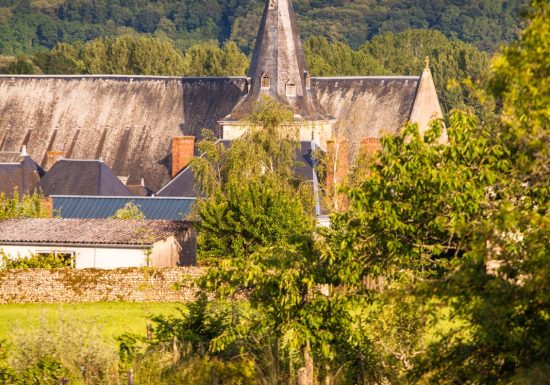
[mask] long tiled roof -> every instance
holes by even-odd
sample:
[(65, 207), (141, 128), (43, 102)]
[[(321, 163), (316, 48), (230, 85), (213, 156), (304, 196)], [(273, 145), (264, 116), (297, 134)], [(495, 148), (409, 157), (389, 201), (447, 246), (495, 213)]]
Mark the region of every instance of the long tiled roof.
[(11, 219), (0, 222), (0, 245), (5, 244), (29, 244), (86, 246), (101, 245), (110, 245), (114, 247), (128, 246), (141, 247), (147, 247), (158, 241), (180, 232), (190, 227), (189, 223), (181, 221), (137, 220), (95, 219), (56, 219)]

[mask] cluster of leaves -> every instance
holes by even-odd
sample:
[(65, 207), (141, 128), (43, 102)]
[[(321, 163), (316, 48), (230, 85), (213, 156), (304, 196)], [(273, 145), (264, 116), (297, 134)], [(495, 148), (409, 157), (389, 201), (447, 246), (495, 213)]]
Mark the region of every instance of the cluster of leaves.
[(115, 219), (121, 219), (126, 220), (133, 219), (135, 220), (144, 219), (145, 217), (139, 206), (132, 202), (128, 202), (124, 207), (116, 211), (114, 215), (110, 218)]
[(2, 268), (9, 269), (48, 269), (67, 268), (72, 267), (73, 263), (71, 256), (69, 256), (62, 254), (51, 253), (47, 254), (38, 254), (23, 258), (16, 258), (7, 255), (0, 250), (0, 260)]
[(230, 41), (221, 48), (216, 44), (212, 42), (198, 44), (191, 47), (183, 54), (173, 46), (172, 42), (168, 39), (133, 35), (125, 35), (114, 38), (100, 38), (92, 40), (85, 44), (79, 43), (72, 44), (64, 43), (59, 43), (49, 51), (39, 52), (31, 57), (22, 55), (5, 61), (0, 71), (5, 73), (24, 74), (44, 73), (49, 74), (111, 74), (134, 75), (182, 75), (186, 76), (239, 75), (244, 75), (248, 66), (248, 58)]
[[(99, 37), (136, 33), (164, 35), (175, 41), (180, 49), (201, 41), (216, 40), (223, 42), (230, 39), (237, 42), (247, 54), (252, 50), (262, 12), (265, 2), (260, 0), (155, 0), (101, 0), (92, 2), (83, 0), (33, 1), (29, 0), (0, 0), (0, 53), (15, 55), (45, 48), (51, 49), (59, 41), (65, 42), (86, 41)], [(436, 29), (451, 38), (456, 38), (477, 45), (480, 49), (494, 51), (501, 43), (513, 41), (517, 36), (519, 13), (526, 6), (527, 0), (494, 0), (489, 3), (483, 0), (469, 1), (466, 5), (462, 0), (442, 1), (433, 0), (421, 2), (409, 0), (361, 0), (352, 2), (329, 0), (295, 0), (294, 5), (298, 15), (298, 22), (303, 37), (324, 36), (331, 40), (344, 42), (354, 47), (358, 47), (379, 33), (398, 32), (413, 28)]]
[(46, 218), (52, 215), (44, 204), (43, 196), (37, 193), (26, 195), (20, 198), (18, 191), (16, 190), (11, 198), (7, 198), (5, 194), (0, 194), (0, 220), (16, 218)]

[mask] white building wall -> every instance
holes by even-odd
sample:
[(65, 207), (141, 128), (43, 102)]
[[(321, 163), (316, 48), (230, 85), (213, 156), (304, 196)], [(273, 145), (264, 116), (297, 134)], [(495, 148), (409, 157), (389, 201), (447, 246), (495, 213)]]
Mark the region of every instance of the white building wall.
[(88, 248), (80, 247), (15, 246), (9, 245), (0, 245), (0, 249), (7, 255), (12, 258), (26, 258), (34, 254), (58, 252), (63, 253), (75, 253), (75, 267), (78, 269), (90, 268), (109, 269), (128, 267), (142, 267), (147, 266), (147, 258), (143, 249), (108, 248), (92, 247)]

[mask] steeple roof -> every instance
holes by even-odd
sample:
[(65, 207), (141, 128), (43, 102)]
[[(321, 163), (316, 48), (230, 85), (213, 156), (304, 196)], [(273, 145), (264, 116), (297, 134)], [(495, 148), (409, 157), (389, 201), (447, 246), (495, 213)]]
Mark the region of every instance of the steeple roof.
[(300, 37), (298, 31), (294, 11), (290, 0), (267, 0), (255, 47), (249, 72), (251, 83), (248, 95), (238, 104), (227, 118), (231, 120), (238, 120), (244, 118), (253, 111), (255, 103), (267, 96), (290, 106), (298, 119), (311, 120), (323, 120), (328, 118), (311, 90), (311, 82)]

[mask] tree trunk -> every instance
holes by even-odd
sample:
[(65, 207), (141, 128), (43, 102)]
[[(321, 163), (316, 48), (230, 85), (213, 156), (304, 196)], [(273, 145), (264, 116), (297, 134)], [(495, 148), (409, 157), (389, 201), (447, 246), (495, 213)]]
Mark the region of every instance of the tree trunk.
[(300, 368), (298, 372), (298, 385), (314, 385), (315, 381), (314, 380), (314, 370), (313, 359), (311, 354), (311, 350), (309, 342), (302, 348), (304, 363), (304, 367)]

